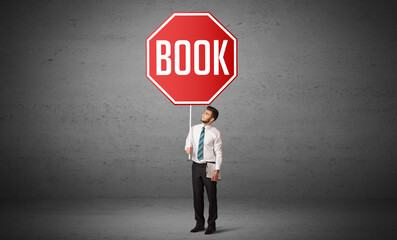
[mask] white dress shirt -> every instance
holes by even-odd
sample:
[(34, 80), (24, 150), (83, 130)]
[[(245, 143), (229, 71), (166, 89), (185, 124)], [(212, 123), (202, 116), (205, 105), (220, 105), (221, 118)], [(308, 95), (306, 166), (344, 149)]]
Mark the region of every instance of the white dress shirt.
[(186, 139), (185, 150), (192, 146), (193, 146), (192, 156), (192, 160), (198, 163), (211, 162), (215, 162), (216, 166), (216, 170), (220, 170), (221, 168), (223, 154), (222, 145), (222, 141), (220, 132), (214, 127), (210, 125), (205, 127), (203, 158), (202, 160), (198, 160), (197, 157), (198, 146), (201, 132), (204, 124), (199, 124), (192, 127)]

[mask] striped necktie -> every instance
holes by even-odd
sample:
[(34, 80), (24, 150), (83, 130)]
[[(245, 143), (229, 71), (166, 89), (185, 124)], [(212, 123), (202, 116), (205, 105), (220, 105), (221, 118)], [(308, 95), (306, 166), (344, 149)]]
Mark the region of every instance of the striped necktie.
[(198, 160), (202, 160), (203, 158), (204, 143), (205, 127), (203, 126), (200, 136), (198, 151)]

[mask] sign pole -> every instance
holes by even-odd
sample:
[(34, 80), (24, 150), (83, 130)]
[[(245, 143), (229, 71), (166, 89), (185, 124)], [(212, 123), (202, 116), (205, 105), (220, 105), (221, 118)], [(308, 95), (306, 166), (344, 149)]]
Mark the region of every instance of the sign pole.
[[(192, 111), (192, 105), (190, 105), (190, 109), (189, 120), (189, 133), (192, 134), (191, 131), (191, 125)], [(190, 138), (191, 140), (190, 135), (188, 139), (189, 141), (189, 146), (191, 145)], [(192, 159), (191, 158), (191, 154), (189, 154), (188, 160)]]

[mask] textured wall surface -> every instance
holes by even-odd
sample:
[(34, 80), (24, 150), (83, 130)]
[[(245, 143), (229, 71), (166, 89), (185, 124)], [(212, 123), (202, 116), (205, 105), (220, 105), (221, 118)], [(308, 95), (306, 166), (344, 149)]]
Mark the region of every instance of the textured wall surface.
[[(175, 106), (145, 77), (145, 40), (173, 11), (209, 11), (238, 38), (239, 77), (211, 104), (220, 110), (220, 117), (214, 124), (223, 134), (224, 147), (223, 180), (218, 186), (218, 194), (223, 197), (312, 198), (397, 198), (397, 176), (397, 130), (396, 89), (397, 66), (396, 3), (392, 1), (141, 1), (8, 1), (0, 4), (1, 55), (0, 116), (0, 199), (113, 197), (191, 197), (190, 163), (185, 160), (184, 141), (188, 130), (189, 106)], [(193, 106), (193, 123), (197, 124), (205, 106)]]

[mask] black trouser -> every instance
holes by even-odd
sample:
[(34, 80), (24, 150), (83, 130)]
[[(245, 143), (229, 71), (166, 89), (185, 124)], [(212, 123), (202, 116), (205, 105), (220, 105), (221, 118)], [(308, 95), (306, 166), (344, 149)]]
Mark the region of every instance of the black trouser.
[(193, 189), (194, 205), (195, 213), (196, 225), (204, 227), (205, 220), (204, 215), (204, 185), (206, 190), (208, 198), (209, 204), (209, 209), (208, 226), (215, 226), (215, 221), (217, 218), (217, 189), (216, 191), (217, 181), (211, 181), (211, 179), (206, 177), (206, 163), (200, 164), (193, 162), (192, 167), (192, 177)]

